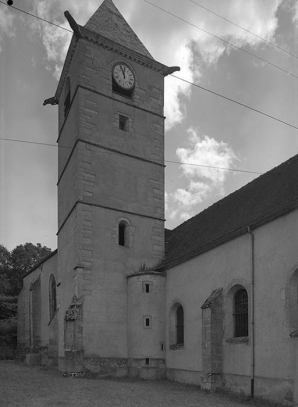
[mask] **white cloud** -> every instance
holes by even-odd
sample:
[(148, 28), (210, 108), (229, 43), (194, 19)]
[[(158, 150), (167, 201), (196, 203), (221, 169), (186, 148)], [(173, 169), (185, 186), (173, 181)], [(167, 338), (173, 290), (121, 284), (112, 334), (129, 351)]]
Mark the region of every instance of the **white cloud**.
[(234, 166), (234, 163), (237, 158), (232, 149), (228, 144), (222, 141), (219, 142), (214, 139), (206, 135), (202, 138), (198, 136), (198, 132), (191, 128), (188, 129), (189, 141), (188, 147), (184, 148), (177, 148), (176, 153), (182, 163), (187, 163), (181, 165), (182, 170), (184, 175), (191, 179), (196, 177), (198, 178), (202, 178), (209, 181), (218, 186), (222, 185), (227, 175), (227, 171), (209, 168), (211, 166), (225, 168), (229, 168)]
[(165, 190), (165, 211), (167, 211), (168, 207), (169, 196), (167, 192)]
[[(170, 29), (168, 33), (162, 33), (167, 49), (161, 47), (160, 52), (167, 63), (174, 59), (181, 68), (181, 77), (191, 81), (195, 79), (198, 84), (200, 80), (201, 65), (194, 63), (194, 53), (200, 54), (199, 63), (210, 66), (217, 63), (218, 59), (226, 52), (236, 49), (227, 43), (227, 41), (239, 47), (247, 45), (254, 47), (264, 43), (261, 39), (227, 22), (195, 5), (190, 4), (177, 6), (178, 3), (168, 0), (164, 8), (179, 16), (202, 30), (186, 24), (181, 24), (176, 20), (177, 26), (179, 23), (179, 40), (174, 32)], [(221, 0), (214, 0), (211, 5), (207, 5), (210, 9), (250, 31), (268, 40), (274, 41), (274, 33), (279, 23), (275, 15), (282, 0), (272, 0), (268, 2), (257, 0), (230, 0), (228, 5)], [(172, 79), (165, 88), (166, 114), (167, 118), (166, 129), (171, 129), (176, 123), (180, 123), (186, 116), (181, 95), (191, 96), (191, 86), (186, 84), (172, 86)], [(183, 53), (187, 54), (187, 58), (181, 60)], [(178, 44), (179, 52), (174, 55)], [(214, 36), (221, 38), (226, 41), (224, 42)], [(175, 18), (172, 24), (175, 28)], [(214, 35), (209, 35), (208, 32)]]
[(298, 22), (298, 5), (297, 1), (295, 1), (294, 6), (294, 13), (293, 20), (294, 22)]
[(189, 185), (187, 189), (185, 189), (179, 188), (173, 195), (173, 199), (181, 205), (188, 207), (195, 205), (202, 202), (205, 197), (210, 193), (212, 189), (211, 186), (205, 183), (201, 182), (195, 182), (191, 180)]
[[(181, 67), (181, 73), (174, 74), (191, 82), (195, 80), (200, 82), (201, 72), (201, 64), (210, 65), (215, 64), (224, 52), (230, 52), (233, 48), (208, 34), (153, 7), (137, 0), (127, 0), (125, 8), (120, 0), (114, 0), (115, 4), (120, 10), (155, 58), (161, 62), (170, 66), (177, 65)], [(282, 0), (261, 1), (257, 0), (229, 0), (229, 6), (221, 0), (214, 0), (209, 7), (217, 13), (264, 38), (273, 41), (278, 22), (275, 14)], [(162, 8), (199, 27), (240, 47), (247, 45), (255, 47), (262, 43), (260, 39), (189, 2), (185, 4), (177, 0), (165, 0)], [(80, 0), (34, 0), (34, 10), (39, 16), (69, 28), (68, 24), (64, 17), (63, 13), (67, 8), (79, 24), (84, 25), (101, 3), (97, 0), (91, 0), (87, 3)], [(185, 97), (191, 97), (191, 85), (168, 76), (165, 81), (165, 101), (166, 129), (169, 130), (185, 119), (187, 113), (184, 104)], [(70, 38), (69, 33), (53, 26), (40, 22), (36, 22), (46, 51), (46, 58), (50, 63), (55, 76), (59, 76), (65, 57)], [(200, 54), (199, 63), (194, 61), (194, 53)]]
[[(64, 15), (64, 11), (69, 10), (70, 12), (79, 24), (84, 24), (94, 12), (98, 6), (97, 0), (89, 1), (87, 6), (84, 2), (78, 1), (64, 0), (63, 2), (56, 0), (35, 0), (33, 3), (33, 12), (38, 16), (44, 19), (52, 22), (68, 30), (72, 31)], [(31, 29), (38, 30), (46, 52), (46, 61), (50, 63), (46, 67), (51, 69), (56, 79), (59, 79), (64, 62), (71, 38), (71, 32), (62, 29), (53, 25), (48, 24), (39, 20), (34, 20), (30, 21)]]
[(180, 219), (183, 221), (185, 221), (189, 219), (195, 215), (195, 213), (193, 212), (182, 212), (180, 215)]
[[(165, 79), (165, 115), (167, 119), (165, 123), (166, 125), (166, 130), (170, 130), (175, 124), (182, 122), (185, 117), (185, 110), (183, 106), (183, 101), (179, 98), (179, 94), (189, 98), (191, 93), (191, 85), (185, 82), (179, 80), (170, 76)], [(185, 44), (176, 50), (176, 56), (177, 60), (181, 61), (180, 66), (183, 76), (178, 72), (173, 74), (178, 77), (180, 76), (187, 80), (191, 82), (195, 79), (192, 71), (190, 67), (192, 65), (193, 57), (190, 47)]]
[(1, 46), (2, 36), (5, 35), (9, 37), (14, 37), (15, 35), (15, 31), (13, 23), (14, 23), (14, 17), (8, 8), (9, 7), (1, 7), (0, 10), (0, 53), (2, 50)]
[(171, 219), (175, 219), (178, 213), (178, 209), (168, 209), (167, 212), (167, 216)]
[[(180, 167), (184, 176), (189, 180), (188, 188), (179, 188), (171, 195), (171, 199), (178, 204), (181, 208), (186, 209), (194, 206), (203, 202), (203, 200), (213, 193), (224, 195), (224, 185), (228, 172), (221, 169), (210, 168), (210, 167), (233, 168), (237, 158), (231, 147), (226, 143), (222, 141), (219, 142), (209, 136), (199, 137), (198, 132), (191, 128), (188, 131), (188, 146), (184, 148), (178, 148), (176, 151), (177, 155), (182, 163)], [(183, 213), (183, 219), (187, 218), (185, 209)]]

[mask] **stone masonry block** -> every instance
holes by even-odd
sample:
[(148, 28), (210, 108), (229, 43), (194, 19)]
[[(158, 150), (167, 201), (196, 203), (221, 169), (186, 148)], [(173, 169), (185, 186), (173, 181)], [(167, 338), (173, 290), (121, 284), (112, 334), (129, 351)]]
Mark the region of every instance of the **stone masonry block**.
[(163, 240), (164, 239), (160, 236), (158, 236), (152, 235), (151, 238), (152, 241), (158, 241), (162, 242)]
[(84, 112), (84, 114), (85, 114), (89, 115), (87, 116), (91, 118), (93, 114), (94, 115), (98, 115), (99, 113), (94, 107), (92, 108), (88, 107), (88, 108), (84, 106), (83, 108)]
[(86, 64), (84, 68), (84, 73), (85, 71), (86, 76), (90, 76), (88, 75), (92, 76), (94, 74), (98, 75), (98, 70), (93, 67), (91, 67), (89, 63), (88, 65)]

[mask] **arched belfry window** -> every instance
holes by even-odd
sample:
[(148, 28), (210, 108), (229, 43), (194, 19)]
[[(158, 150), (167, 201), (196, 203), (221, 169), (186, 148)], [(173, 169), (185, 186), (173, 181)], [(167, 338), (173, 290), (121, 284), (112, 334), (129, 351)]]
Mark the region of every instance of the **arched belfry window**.
[(50, 320), (52, 319), (57, 310), (57, 301), (56, 282), (55, 278), (52, 274), (49, 281), (49, 304)]
[(122, 220), (118, 223), (118, 242), (119, 246), (130, 246), (130, 236), (129, 225), (126, 221)]
[(121, 246), (125, 246), (125, 239), (126, 241), (125, 236), (125, 230), (127, 226), (126, 225), (124, 222), (120, 222), (119, 224), (118, 231), (119, 245)]
[(179, 345), (183, 345), (184, 343), (184, 316), (183, 307), (180, 305), (179, 305), (176, 311), (176, 344)]
[(67, 77), (65, 88), (65, 92), (64, 107), (64, 116), (66, 117), (70, 108), (71, 97), (70, 90), (70, 79), (71, 78)]
[(244, 289), (238, 289), (234, 295), (234, 336), (237, 337), (243, 337), (248, 336), (248, 298), (247, 291)]

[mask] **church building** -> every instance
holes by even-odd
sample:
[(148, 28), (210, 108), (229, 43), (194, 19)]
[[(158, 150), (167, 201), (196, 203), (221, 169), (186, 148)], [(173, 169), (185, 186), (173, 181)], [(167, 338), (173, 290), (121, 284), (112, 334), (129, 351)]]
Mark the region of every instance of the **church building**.
[(221, 200), (171, 231), (165, 229), (164, 196), (164, 77), (180, 69), (163, 65), (154, 59), (133, 31), (111, 0), (105, 0), (84, 27), (78, 25), (69, 13), (64, 13), (74, 32), (55, 96), (45, 100), (44, 104), (58, 105), (58, 248), (24, 277), (22, 290), (19, 297), (18, 345), (28, 364), (54, 365), (64, 373), (92, 372), (101, 375), (138, 377), (146, 379), (168, 379), (197, 385), (210, 390), (221, 388), (274, 400), (284, 406), (298, 400), (298, 155), (292, 158)]

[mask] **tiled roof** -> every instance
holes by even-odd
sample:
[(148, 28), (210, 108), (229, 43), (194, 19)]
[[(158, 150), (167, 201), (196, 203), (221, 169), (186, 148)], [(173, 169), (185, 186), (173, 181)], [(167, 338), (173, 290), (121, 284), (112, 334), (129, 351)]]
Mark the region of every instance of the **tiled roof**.
[(153, 59), (151, 55), (129, 25), (111, 0), (104, 0), (102, 4), (88, 21), (84, 27), (88, 29), (128, 48), (141, 54)]
[(156, 269), (160, 270), (170, 268), (194, 257), (247, 232), (247, 227), (254, 229), (291, 211), (298, 208), (298, 154), (272, 170), (260, 176), (245, 186), (224, 198), (174, 229), (171, 235), (163, 261)]

